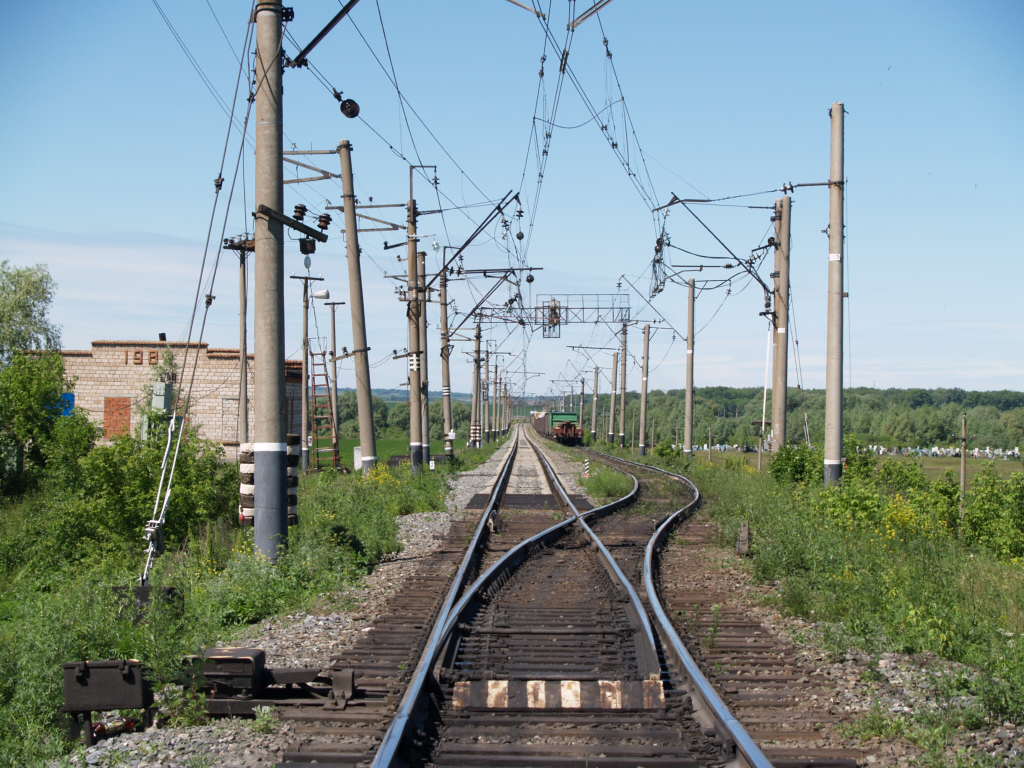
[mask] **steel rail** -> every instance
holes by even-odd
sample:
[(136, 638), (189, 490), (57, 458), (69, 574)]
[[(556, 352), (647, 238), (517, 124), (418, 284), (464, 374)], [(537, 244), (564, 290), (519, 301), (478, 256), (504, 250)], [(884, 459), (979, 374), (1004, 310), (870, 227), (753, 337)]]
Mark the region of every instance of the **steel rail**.
[[(518, 450), (518, 439), (513, 444), (503, 463), (486, 505), (475, 528), (473, 536), (440, 609), (425, 648), (433, 648), (441, 643), (442, 638), (443, 620), (450, 612), (464, 585), (470, 567), (480, 555), (480, 545), (489, 520), (507, 484)], [(420, 694), (427, 680), (432, 664), (424, 652), (418, 663), (397, 711), (374, 758), (372, 766), (388, 766), (392, 764), (402, 737), (411, 718)]]
[[(577, 520), (600, 553), (605, 566), (614, 581), (618, 583), (628, 597), (632, 622), (641, 629), (647, 642), (640, 655), (646, 666), (645, 672), (649, 675), (657, 674), (660, 678), (661, 667), (657, 654), (657, 645), (647, 612), (637, 592), (605, 545), (585, 521), (584, 517), (590, 517), (597, 509), (581, 515), (558, 480), (548, 460), (528, 436), (527, 441), (536, 452), (549, 478), (554, 478), (553, 485), (576, 513)], [(634, 475), (627, 473), (633, 479), (633, 489), (630, 494), (634, 498), (639, 489), (639, 479)]]
[(667, 516), (662, 521), (646, 545), (643, 568), (643, 579), (649, 604), (658, 624), (663, 638), (689, 677), (694, 687), (693, 693), (700, 702), (695, 701), (695, 712), (702, 708), (712, 721), (718, 733), (731, 741), (744, 765), (754, 768), (773, 768), (770, 761), (705, 676), (683, 643), (662, 605), (655, 582), (654, 573), (655, 558), (659, 555), (668, 534), (676, 524), (690, 515), (700, 503), (702, 497), (698, 488), (689, 478), (655, 466), (632, 461), (593, 450), (598, 455), (619, 462), (664, 474), (688, 486), (693, 492), (694, 498), (684, 506)]
[[(562, 486), (556, 479), (555, 491), (573, 511), (575, 516), (558, 522), (546, 529), (523, 540), (512, 548), (501, 558), (493, 563), (465, 592), (450, 614), (444, 630), (446, 636), (452, 632), (461, 617), (466, 611), (472, 599), (477, 596), (500, 576), (502, 571), (520, 565), (531, 547), (544, 544), (549, 540), (557, 538), (554, 534), (559, 534), (566, 528), (585, 517), (604, 515), (634, 501), (639, 489), (639, 481), (634, 477), (634, 484), (632, 489), (622, 497), (606, 504), (581, 513), (574, 505)], [(542, 461), (542, 467), (549, 471), (550, 466), (545, 467)], [(527, 437), (528, 443), (536, 449)], [(538, 450), (538, 456), (543, 456)]]
[[(401, 763), (396, 762), (401, 744), (406, 735), (415, 707), (421, 696), (430, 671), (434, 668), (459, 620), (475, 598), (504, 572), (517, 566), (525, 560), (531, 547), (556, 538), (578, 520), (588, 532), (590, 528), (583, 523), (583, 518), (606, 514), (635, 500), (639, 489), (639, 480), (633, 475), (633, 488), (624, 496), (609, 503), (581, 513), (572, 502), (550, 464), (532, 441), (521, 430), (518, 436), (522, 436), (536, 453), (556, 493), (573, 512), (572, 516), (522, 541), (507, 552), (463, 591), (462, 595), (454, 605), (448, 605), (448, 612), (440, 612), (404, 695), (398, 712), (392, 720), (372, 761), (371, 768), (390, 768)], [(478, 534), (491, 515), (491, 508), (500, 496), (493, 492), (478, 528)], [(639, 598), (624, 575), (622, 585), (642, 609)], [(604, 549), (606, 555), (621, 575), (609, 552)], [(653, 635), (648, 621), (647, 628), (648, 637), (653, 641)], [(454, 583), (449, 596), (457, 591)], [(519, 442), (510, 454), (515, 455)], [(641, 614), (646, 621), (646, 612), (641, 610)], [(652, 650), (656, 655), (656, 647), (651, 643)], [(469, 551), (463, 563), (468, 563)], [(460, 566), (460, 575), (465, 573)], [(474, 536), (474, 544), (479, 540)]]

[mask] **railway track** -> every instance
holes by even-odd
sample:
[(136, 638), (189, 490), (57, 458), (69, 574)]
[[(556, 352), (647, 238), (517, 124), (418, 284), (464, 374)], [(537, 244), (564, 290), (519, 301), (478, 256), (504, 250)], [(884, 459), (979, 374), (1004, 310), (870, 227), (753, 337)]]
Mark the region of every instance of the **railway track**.
[[(700, 494), (685, 478), (605, 456), (634, 477), (633, 490), (623, 498), (592, 510), (567, 492), (549, 460), (522, 428), (516, 428), (492, 491), (469, 502), (482, 510), (477, 518), (454, 523), (443, 548), (427, 559), (410, 584), (387, 607), (360, 644), (333, 665), (351, 671), (351, 686), (328, 704), (282, 707), (281, 718), (292, 721), (295, 739), (281, 765), (362, 766), (726, 766), (849, 766), (857, 763), (841, 755), (778, 753), (771, 763), (706, 678), (679, 635), (695, 640), (671, 623), (657, 590), (664, 577), (658, 557), (673, 527), (695, 507)], [(719, 679), (732, 693), (737, 681)], [(670, 581), (686, 575), (673, 570)]]
[[(661, 609), (692, 658), (732, 712), (743, 721), (751, 738), (758, 743), (766, 757), (778, 768), (854, 768), (868, 763), (869, 752), (834, 744), (827, 731), (842, 716), (828, 711), (829, 698), (825, 681), (815, 671), (800, 664), (795, 647), (748, 614), (729, 591), (695, 582), (694, 548), (713, 541), (718, 531), (706, 521), (692, 519), (693, 503), (671, 519), (663, 518), (659, 533), (649, 541), (649, 567), (659, 592), (664, 595)], [(663, 487), (666, 480), (689, 485), (688, 479), (661, 469), (592, 451), (601, 460), (638, 476), (642, 489)]]

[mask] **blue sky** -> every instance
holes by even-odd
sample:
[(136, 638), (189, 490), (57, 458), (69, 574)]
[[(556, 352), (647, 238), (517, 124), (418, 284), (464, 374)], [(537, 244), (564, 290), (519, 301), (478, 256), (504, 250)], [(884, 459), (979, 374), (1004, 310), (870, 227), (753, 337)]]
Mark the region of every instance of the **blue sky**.
[[(865, 386), (956, 386), (973, 389), (1021, 388), (1024, 374), (1020, 292), (1024, 282), (1020, 229), (1024, 128), (1024, 6), (1017, 2), (728, 4), (616, 0), (600, 15), (658, 201), (679, 196), (726, 196), (828, 178), (830, 103), (845, 101), (849, 318), (847, 383)], [(59, 285), (53, 312), (67, 347), (83, 347), (96, 338), (181, 338), (186, 331), (228, 120), (172, 37), (152, 3), (48, 3), (15, 5), (7, 14), (13, 34), (0, 55), (7, 118), (0, 126), (0, 260), (49, 266)], [(360, 103), (364, 120), (347, 120), (310, 70), (285, 72), (285, 132), (301, 148), (332, 148), (344, 137), (353, 141), (357, 192), (362, 202), (404, 202), (407, 157), (436, 165), (445, 206), (481, 203), (522, 187), (527, 218), (536, 213), (527, 258), (539, 271), (532, 293), (614, 292), (621, 273), (644, 289), (656, 234), (650, 214), (593, 121), (576, 128), (553, 127), (542, 195), (535, 206), (536, 157), (527, 154), (544, 36), (536, 18), (504, 0), (465, 2), (379, 0), (398, 85), (444, 149), (409, 112), (409, 132), (394, 89), (349, 20), (336, 28), (310, 58), (331, 84)], [(823, 386), (827, 201), (824, 188), (807, 188), (794, 193), (792, 281), (803, 383)], [(697, 336), (696, 385), (759, 385), (763, 381), (766, 333), (759, 292), (753, 286), (730, 297)], [(165, 0), (161, 5), (222, 98), (231, 99), (249, 4), (242, 2)], [(403, 312), (384, 273), (405, 270), (382, 242), (395, 234), (362, 237), (374, 386), (399, 386), (404, 366), (387, 358), (391, 349), (405, 347)], [(575, 33), (568, 60), (596, 107), (618, 99), (596, 18)], [(526, 369), (562, 379), (576, 365), (590, 367), (567, 344), (608, 345), (608, 328), (578, 325), (556, 340), (533, 337), (526, 347)], [(216, 346), (237, 346), (237, 262), (230, 255), (221, 260), (206, 338)], [(769, 224), (765, 210), (715, 206), (699, 213), (741, 255), (762, 242)], [(683, 379), (682, 343), (663, 330), (652, 341), (652, 386), (677, 388)], [(419, 229), (441, 244), (461, 242), (488, 208), (484, 206), (423, 218)], [(334, 225), (331, 239), (313, 258), (312, 271), (345, 300), (343, 237)], [(703, 253), (725, 253), (677, 206), (667, 221), (673, 244)], [(310, 40), (338, 6), (298, 2), (289, 30), (300, 44)], [(389, 67), (376, 0), (362, 0), (351, 16), (385, 66)], [(337, 204), (341, 189), (336, 180), (287, 187), (285, 203)], [(226, 233), (242, 232), (252, 206), (252, 155), (245, 151), (245, 200), (239, 182)], [(466, 268), (504, 265), (509, 257), (491, 232), (465, 257)], [(653, 302), (673, 325), (685, 329), (685, 288), (671, 285)], [(576, 126), (590, 115), (567, 82), (553, 122), (560, 126)], [(299, 287), (288, 285), (288, 351), (299, 350)], [(550, 28), (561, 46), (569, 6), (554, 0)], [(724, 296), (706, 293), (697, 304), (698, 328), (712, 316)], [(548, 98), (553, 101), (559, 56), (549, 49), (544, 71)], [(456, 289), (456, 306), (467, 310), (480, 283)], [(419, 181), (421, 208), (439, 207), (431, 185)], [(456, 389), (468, 389), (469, 368), (461, 363), (453, 372)], [(303, 270), (294, 244), (285, 253), (288, 274)], [(523, 334), (513, 331), (503, 348), (522, 353)], [(225, 176), (230, 177), (239, 136), (231, 135)], [(543, 375), (529, 380), (531, 392), (550, 389)], [(633, 294), (634, 316), (654, 316)], [(770, 205), (776, 193), (736, 202)], [(343, 311), (338, 335), (348, 343), (348, 317)], [(506, 328), (493, 328), (494, 341), (506, 339)]]

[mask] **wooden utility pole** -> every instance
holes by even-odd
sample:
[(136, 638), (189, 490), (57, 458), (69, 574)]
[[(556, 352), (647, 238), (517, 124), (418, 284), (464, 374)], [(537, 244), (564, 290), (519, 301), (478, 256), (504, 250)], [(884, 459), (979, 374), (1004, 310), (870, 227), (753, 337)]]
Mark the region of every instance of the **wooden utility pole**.
[(356, 212), (356, 203), (351, 158), (351, 143), (343, 139), (338, 148), (341, 163), (347, 263), (349, 287), (353, 350), (351, 354), (354, 360), (360, 445), (360, 466), (356, 470), (372, 468), (376, 462), (376, 446), (372, 405), (372, 393), (368, 358), (369, 348), (366, 335), (364, 305)]
[[(694, 341), (695, 281), (691, 278), (688, 282), (688, 323), (686, 357), (686, 385), (684, 409), (684, 454), (693, 455), (694, 383)], [(709, 432), (709, 459), (710, 457), (710, 430)]]
[(590, 428), (591, 443), (596, 443), (596, 433), (598, 425), (597, 418), (597, 410), (599, 391), (599, 368), (595, 365), (594, 372), (594, 384), (591, 407), (591, 430)]
[(418, 276), (417, 295), (419, 311), (418, 320), (418, 329), (421, 369), (420, 373), (421, 387), (421, 398), (420, 409), (422, 439), (421, 452), (421, 462), (425, 467), (429, 467), (430, 457), (429, 385), (429, 379), (427, 319), (428, 299), (426, 288), (426, 252), (421, 250), (417, 253), (418, 265)]
[(623, 322), (622, 329), (622, 348), (620, 358), (621, 373), (620, 388), (619, 434), (619, 444), (621, 448), (626, 446), (625, 434), (626, 392), (627, 386), (627, 324)]
[(445, 457), (449, 460), (454, 456), (454, 443), (450, 380), (450, 356), (452, 349), (450, 344), (448, 323), (447, 286), (447, 270), (442, 266), (439, 290), (439, 307), (441, 348), (440, 352), (442, 375), (442, 401)]
[[(254, 326), (256, 365), (254, 381), (254, 523), (256, 548), (271, 561), (275, 561), (287, 540), (286, 408), (284, 358), (284, 314), (283, 223), (261, 212), (255, 218), (255, 287)], [(255, 66), (255, 202), (258, 212), (264, 206), (280, 215), (283, 206), (282, 129), (281, 0), (267, 0), (258, 4), (255, 9), (257, 46)]]
[(647, 454), (646, 434), (647, 426), (648, 386), (649, 347), (650, 331), (650, 324), (645, 324), (643, 330), (643, 348), (642, 367), (640, 413), (639, 430), (639, 452), (642, 457)]
[(609, 444), (614, 445), (615, 439), (614, 427), (615, 421), (616, 396), (618, 372), (618, 365), (619, 351), (613, 352), (613, 361), (611, 371), (611, 389), (609, 405), (609, 417), (608, 432), (607, 436)]
[(827, 487), (840, 481), (842, 474), (843, 442), (843, 311), (844, 291), (843, 280), (844, 220), (843, 202), (844, 184), (844, 104), (838, 101), (830, 108), (831, 124), (831, 169), (829, 183), (829, 198), (827, 326), (825, 430), (824, 461), (824, 482)]
[(775, 230), (774, 313), (773, 387), (772, 396), (772, 452), (778, 452), (786, 445), (787, 435), (786, 423), (788, 387), (788, 331), (790, 264), (790, 222), (791, 198), (787, 195), (776, 201), (774, 214)]

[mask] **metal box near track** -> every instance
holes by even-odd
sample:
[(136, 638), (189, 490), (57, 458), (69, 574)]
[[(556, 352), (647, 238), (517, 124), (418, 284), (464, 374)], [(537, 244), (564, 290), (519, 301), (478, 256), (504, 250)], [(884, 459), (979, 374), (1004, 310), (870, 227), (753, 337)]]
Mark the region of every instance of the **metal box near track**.
[(152, 706), (153, 698), (151, 687), (143, 675), (142, 663), (134, 660), (101, 660), (63, 663), (64, 711), (75, 713), (121, 709), (144, 709)]
[(265, 651), (257, 648), (208, 648), (203, 655), (202, 674), (206, 685), (215, 689), (249, 693), (259, 692), (266, 687), (268, 677), (265, 662)]

